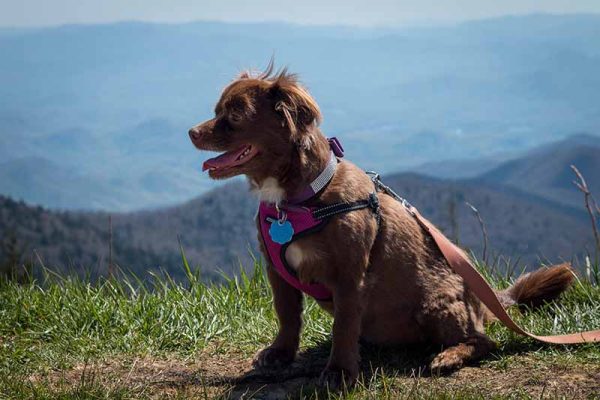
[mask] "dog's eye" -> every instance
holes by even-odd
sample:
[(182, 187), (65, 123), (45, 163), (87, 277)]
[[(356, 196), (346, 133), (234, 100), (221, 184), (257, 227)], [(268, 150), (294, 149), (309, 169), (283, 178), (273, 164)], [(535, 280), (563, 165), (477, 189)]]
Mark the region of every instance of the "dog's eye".
[(237, 112), (233, 111), (235, 112), (230, 112), (228, 116), (229, 122), (233, 124), (236, 124), (241, 122), (243, 118), (243, 115), (239, 112)]

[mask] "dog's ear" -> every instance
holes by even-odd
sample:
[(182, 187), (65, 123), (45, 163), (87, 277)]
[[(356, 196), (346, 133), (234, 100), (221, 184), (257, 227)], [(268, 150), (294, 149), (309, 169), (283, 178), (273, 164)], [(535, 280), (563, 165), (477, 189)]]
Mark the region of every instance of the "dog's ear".
[(275, 111), (280, 115), (282, 126), (287, 126), (293, 141), (301, 145), (304, 141), (303, 137), (310, 131), (312, 127), (318, 125), (321, 120), (321, 114), (318, 105), (306, 89), (299, 84), (293, 75), (289, 75), (284, 71), (277, 76), (273, 82), (270, 90), (274, 100)]

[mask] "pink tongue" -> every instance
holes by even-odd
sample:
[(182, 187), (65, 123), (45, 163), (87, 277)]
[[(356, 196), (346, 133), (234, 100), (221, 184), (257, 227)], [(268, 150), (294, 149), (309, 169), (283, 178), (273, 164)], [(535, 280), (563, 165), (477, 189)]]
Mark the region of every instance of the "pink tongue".
[(228, 152), (211, 159), (206, 160), (203, 164), (202, 170), (205, 171), (211, 168), (224, 168), (236, 162), (239, 155), (245, 150), (247, 146), (245, 146), (237, 150)]

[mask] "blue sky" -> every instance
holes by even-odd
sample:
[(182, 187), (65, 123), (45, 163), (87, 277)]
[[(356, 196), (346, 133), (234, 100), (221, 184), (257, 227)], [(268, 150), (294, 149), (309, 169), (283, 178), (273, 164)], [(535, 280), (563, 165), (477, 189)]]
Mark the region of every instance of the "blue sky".
[(550, 13), (600, 13), (600, 0), (453, 0), (369, 0), (225, 0), (18, 0), (0, 0), (0, 26), (44, 26), (71, 23), (101, 23), (128, 20), (163, 22), (181, 22), (197, 20), (240, 21), (250, 22), (267, 21), (283, 21), (302, 24), (342, 24), (367, 26), (382, 25), (390, 26), (439, 24), (504, 15), (514, 15), (543, 12)]

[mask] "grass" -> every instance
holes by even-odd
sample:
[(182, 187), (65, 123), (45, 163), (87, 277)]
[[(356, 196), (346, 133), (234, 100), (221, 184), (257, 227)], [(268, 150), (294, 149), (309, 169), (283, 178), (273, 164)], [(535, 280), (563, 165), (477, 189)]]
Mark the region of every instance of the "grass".
[[(327, 356), (332, 320), (311, 300), (307, 301), (301, 347), (307, 361), (288, 375), (261, 376), (251, 371), (249, 361), (255, 352), (269, 343), (277, 329), (270, 291), (261, 266), (257, 263), (251, 276), (244, 273), (220, 286), (203, 284), (185, 263), (189, 280), (186, 284), (175, 283), (168, 276), (154, 277), (150, 286), (142, 286), (132, 277), (91, 284), (74, 277), (60, 277), (48, 273), (40, 282), (21, 283), (0, 282), (0, 398), (39, 399), (189, 398), (238, 397), (242, 394), (286, 393), (294, 397), (335, 398), (339, 396), (314, 389), (314, 378)], [(600, 345), (564, 346), (543, 345), (512, 333), (499, 324), (492, 324), (487, 331), (499, 344), (498, 350), (477, 368), (466, 369), (451, 377), (421, 377), (419, 369), (436, 350), (399, 348), (393, 350), (368, 347), (363, 348), (363, 378), (357, 388), (346, 394), (348, 398), (531, 398), (559, 396), (579, 390), (582, 396), (594, 397), (594, 387), (590, 386), (590, 376), (600, 379)], [(525, 315), (512, 313), (524, 327), (536, 333), (547, 334), (600, 328), (600, 288), (580, 279), (561, 301)], [(579, 385), (554, 387), (540, 382), (556, 375), (569, 377), (565, 381), (587, 377)], [(508, 280), (495, 277), (495, 286), (506, 286)], [(493, 376), (504, 377), (501, 386), (494, 383)]]

